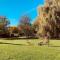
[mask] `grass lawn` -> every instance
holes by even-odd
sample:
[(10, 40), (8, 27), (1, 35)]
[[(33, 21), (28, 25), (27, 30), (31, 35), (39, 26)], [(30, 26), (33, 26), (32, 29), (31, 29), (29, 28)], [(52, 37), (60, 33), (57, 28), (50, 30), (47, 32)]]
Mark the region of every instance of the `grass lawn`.
[[(27, 40), (26, 39), (24, 40), (20, 39), (22, 40), (8, 40), (0, 39), (0, 60), (60, 60), (60, 41), (58, 40), (53, 40), (51, 41), (50, 39), (50, 44), (49, 48), (46, 44), (46, 46), (38, 46), (38, 42), (41, 41), (39, 39), (35, 39), (29, 40), (31, 39)], [(28, 41), (32, 42), (28, 44)]]

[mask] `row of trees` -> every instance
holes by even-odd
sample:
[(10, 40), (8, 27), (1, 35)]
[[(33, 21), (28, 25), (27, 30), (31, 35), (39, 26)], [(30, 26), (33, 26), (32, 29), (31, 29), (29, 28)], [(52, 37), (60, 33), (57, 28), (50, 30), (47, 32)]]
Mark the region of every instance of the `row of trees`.
[[(19, 23), (18, 26), (13, 29), (14, 28), (9, 27), (10, 22), (9, 21), (6, 17), (0, 17), (0, 37), (12, 37), (10, 36), (14, 37), (14, 35), (21, 36), (26, 36), (27, 38), (34, 37), (36, 36), (36, 32), (32, 24), (31, 23), (31, 19), (27, 16), (22, 16), (20, 20), (19, 19)], [(9, 29), (10, 28), (12, 29)]]

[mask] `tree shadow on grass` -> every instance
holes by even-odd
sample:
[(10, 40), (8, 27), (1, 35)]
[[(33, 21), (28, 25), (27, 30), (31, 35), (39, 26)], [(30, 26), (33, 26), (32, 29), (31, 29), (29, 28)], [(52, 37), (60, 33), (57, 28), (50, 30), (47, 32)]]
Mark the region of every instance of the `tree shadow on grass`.
[(59, 46), (50, 44), (49, 43), (48, 47), (60, 47), (60, 44)]
[(23, 40), (34, 39), (39, 39), (37, 38), (17, 38), (13, 37), (15, 38), (4, 38), (4, 40)]
[(25, 44), (18, 44), (10, 43), (0, 42), (0, 44), (4, 44), (15, 45), (24, 45), (25, 47)]
[[(26, 44), (18, 44), (10, 43), (0, 42), (0, 44), (4, 44), (15, 45), (26, 46)], [(58, 46), (48, 45), (48, 47), (60, 47), (60, 46)]]
[(50, 47), (60, 47), (60, 46), (51, 46), (53, 45), (49, 46)]

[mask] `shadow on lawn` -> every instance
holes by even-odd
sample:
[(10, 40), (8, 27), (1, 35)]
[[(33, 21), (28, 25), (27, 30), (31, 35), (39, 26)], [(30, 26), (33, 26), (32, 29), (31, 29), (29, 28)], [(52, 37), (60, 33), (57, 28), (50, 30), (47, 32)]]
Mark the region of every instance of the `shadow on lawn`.
[(48, 46), (51, 47), (60, 47), (60, 46)]
[(10, 43), (0, 42), (0, 44), (5, 44), (16, 45), (26, 45), (24, 44), (18, 44)]
[[(19, 45), (26, 46), (26, 44), (18, 44), (10, 43), (0, 42), (0, 44), (4, 44), (15, 45)], [(60, 46), (56, 46), (48, 45), (48, 47), (60, 47)]]
[(15, 38), (4, 38), (4, 40), (22, 40), (20, 39), (24, 40), (33, 39), (39, 39), (37, 38), (17, 38), (13, 37)]

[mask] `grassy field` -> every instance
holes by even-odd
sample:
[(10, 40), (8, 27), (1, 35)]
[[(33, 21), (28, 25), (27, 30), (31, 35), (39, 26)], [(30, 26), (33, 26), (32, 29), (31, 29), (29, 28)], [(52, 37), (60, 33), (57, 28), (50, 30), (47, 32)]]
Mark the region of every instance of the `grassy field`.
[[(27, 39), (23, 40), (25, 39), (15, 40), (8, 40), (0, 39), (0, 60), (60, 60), (60, 41), (58, 40), (50, 40), (50, 44), (49, 48), (46, 44), (46, 46), (38, 46), (38, 42), (42, 39), (29, 39), (25, 40)], [(32, 42), (30, 43), (27, 42)]]

